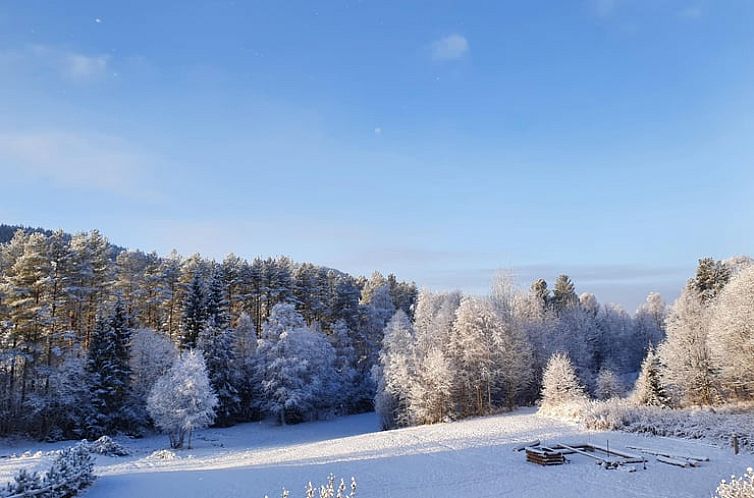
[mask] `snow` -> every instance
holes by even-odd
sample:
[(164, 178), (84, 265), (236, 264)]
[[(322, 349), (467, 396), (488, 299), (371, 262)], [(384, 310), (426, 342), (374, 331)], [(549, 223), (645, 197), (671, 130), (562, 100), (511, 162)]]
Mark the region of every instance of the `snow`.
[[(592, 497), (710, 497), (721, 479), (743, 474), (754, 460), (751, 454), (733, 455), (731, 451), (695, 441), (613, 432), (589, 432), (569, 423), (535, 415), (534, 409), (521, 409), (509, 414), (391, 431), (379, 432), (377, 416), (372, 413), (283, 427), (264, 422), (196, 432), (193, 450), (178, 450), (174, 459), (151, 459), (153, 452), (167, 447), (167, 437), (157, 435), (138, 440), (117, 438), (132, 454), (127, 457), (97, 456), (95, 473), (100, 477), (86, 493), (87, 498), (165, 497), (278, 497), (283, 486), (291, 490), (292, 498), (302, 495), (307, 481), (323, 482), (330, 472), (347, 481), (355, 475), (360, 498), (423, 496), (435, 498), (525, 496)], [(570, 464), (544, 468), (525, 462), (524, 453), (511, 451), (515, 445), (534, 439), (550, 442), (589, 442), (619, 448), (629, 445), (658, 448), (681, 454), (703, 454), (711, 459), (698, 468), (684, 469), (658, 463), (651, 457), (646, 470), (631, 472), (601, 469), (589, 458), (572, 455)], [(0, 446), (0, 479), (8, 480), (18, 468), (42, 468), (50, 462), (49, 452), (71, 443), (3, 442)]]

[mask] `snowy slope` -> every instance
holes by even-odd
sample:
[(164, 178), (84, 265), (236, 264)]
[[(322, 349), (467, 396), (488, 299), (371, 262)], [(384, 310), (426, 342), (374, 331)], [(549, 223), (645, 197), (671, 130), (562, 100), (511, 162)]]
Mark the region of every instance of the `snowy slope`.
[[(432, 497), (437, 498), (522, 496), (585, 497), (710, 497), (719, 480), (733, 472), (741, 474), (754, 460), (751, 455), (734, 456), (728, 451), (697, 442), (610, 432), (585, 432), (572, 425), (534, 415), (533, 410), (520, 410), (512, 414), (378, 433), (375, 414), (368, 414), (341, 418), (333, 421), (278, 427), (265, 424), (247, 424), (227, 429), (203, 430), (195, 441), (195, 449), (179, 451), (177, 460), (157, 461), (146, 458), (152, 451), (166, 447), (166, 438), (156, 436), (136, 441), (121, 441), (135, 453), (129, 457), (98, 457), (97, 473), (100, 477), (88, 493), (87, 497), (250, 497), (279, 496), (282, 485), (292, 489), (292, 497), (302, 496), (303, 487), (308, 480), (323, 480), (329, 472), (344, 477), (356, 476), (359, 486), (359, 497)], [(569, 465), (543, 468), (525, 462), (524, 454), (511, 451), (515, 444), (535, 438), (548, 441), (608, 443), (615, 448), (631, 444), (671, 449), (679, 453), (705, 454), (712, 460), (695, 469), (682, 469), (650, 461), (646, 470), (629, 473), (622, 470), (604, 470), (585, 457), (573, 456)], [(0, 476), (6, 478), (21, 466), (32, 467), (44, 463), (44, 455), (33, 455), (23, 458), (0, 458)], [(25, 450), (46, 451), (58, 446), (39, 444), (32, 448), (27, 442), (27, 447), (1, 447), (2, 454), (19, 453)]]

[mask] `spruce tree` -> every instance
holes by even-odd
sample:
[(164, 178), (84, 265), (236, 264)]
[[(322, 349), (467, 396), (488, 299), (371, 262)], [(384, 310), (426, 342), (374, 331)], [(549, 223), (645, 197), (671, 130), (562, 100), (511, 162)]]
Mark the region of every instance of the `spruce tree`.
[(239, 398), (236, 386), (238, 382), (237, 371), (232, 368), (233, 362), (233, 335), (230, 329), (218, 326), (213, 315), (208, 321), (207, 324), (199, 335), (197, 342), (197, 347), (202, 352), (205, 362), (208, 376), (213, 390), (217, 396), (218, 403), (215, 410), (217, 426), (227, 426), (233, 422), (239, 411)]
[(198, 271), (195, 271), (186, 292), (183, 303), (182, 310), (182, 319), (180, 337), (180, 344), (182, 348), (194, 348), (199, 335), (205, 326), (207, 317), (207, 311), (204, 288), (201, 276)]
[(642, 364), (639, 376), (637, 379), (631, 399), (636, 403), (641, 405), (666, 407), (670, 405), (670, 399), (662, 383), (660, 359), (653, 348), (650, 348)]
[(126, 403), (128, 399), (130, 386), (129, 345), (130, 332), (122, 304), (118, 301), (109, 317), (100, 317), (97, 321), (91, 337), (87, 359), (86, 369), (90, 376), (92, 403), (94, 413), (88, 423), (88, 430), (94, 436), (99, 436), (119, 429), (126, 428), (130, 421), (127, 411)]
[(211, 274), (206, 294), (205, 311), (205, 319), (208, 321), (212, 320), (215, 326), (221, 329), (227, 329), (230, 325), (230, 321), (229, 312), (222, 272), (220, 267), (215, 266)]
[(550, 411), (569, 403), (586, 400), (586, 395), (583, 387), (577, 376), (574, 368), (568, 356), (560, 353), (556, 353), (550, 359), (544, 372), (543, 377), (541, 408), (545, 412)]
[(577, 305), (579, 301), (576, 293), (574, 284), (567, 275), (562, 274), (558, 276), (555, 282), (552, 299), (553, 304), (558, 312), (560, 312), (570, 307)]

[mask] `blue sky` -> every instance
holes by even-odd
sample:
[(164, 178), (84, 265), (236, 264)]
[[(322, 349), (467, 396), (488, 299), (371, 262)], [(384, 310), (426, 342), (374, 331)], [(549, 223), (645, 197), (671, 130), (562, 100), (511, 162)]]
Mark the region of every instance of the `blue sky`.
[(202, 2), (43, 2), (31, 0), (0, 3), (0, 174), (3, 181), (0, 221), (77, 230), (99, 228), (117, 244), (165, 253), (171, 249), (219, 258), (231, 251), (246, 257), (283, 254), (353, 272), (392, 271), (423, 286), (483, 292), (494, 270), (508, 267), (523, 281), (569, 272), (582, 290), (633, 309), (651, 289), (673, 298), (700, 256), (726, 257), (753, 251), (754, 227), (754, 5), (751, 1), (657, 0), (490, 1)]

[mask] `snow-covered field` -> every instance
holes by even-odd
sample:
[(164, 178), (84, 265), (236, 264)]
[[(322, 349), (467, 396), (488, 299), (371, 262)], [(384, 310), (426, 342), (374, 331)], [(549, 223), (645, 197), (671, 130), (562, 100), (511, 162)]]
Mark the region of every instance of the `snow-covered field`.
[[(261, 423), (201, 431), (195, 439), (194, 449), (178, 451), (175, 460), (154, 460), (148, 455), (167, 446), (167, 437), (154, 436), (138, 440), (120, 440), (133, 454), (127, 457), (97, 457), (97, 481), (85, 495), (90, 498), (107, 497), (225, 497), (277, 498), (283, 485), (292, 490), (292, 498), (301, 497), (307, 480), (323, 481), (329, 473), (348, 478), (357, 477), (359, 498), (406, 497), (456, 498), (461, 497), (710, 497), (720, 479), (734, 473), (741, 474), (754, 463), (752, 454), (734, 456), (732, 452), (699, 442), (612, 432), (586, 432), (570, 424), (536, 416), (532, 409), (523, 409), (510, 414), (379, 433), (375, 414), (356, 415), (329, 421), (282, 427)], [(673, 450), (680, 453), (709, 455), (710, 459), (699, 468), (681, 469), (650, 460), (645, 471), (604, 470), (587, 457), (573, 455), (567, 465), (543, 468), (526, 462), (524, 454), (511, 450), (516, 444), (537, 438), (546, 441), (609, 443), (615, 449), (630, 444)], [(50, 457), (45, 453), (71, 443), (3, 443), (0, 447), (0, 479), (7, 481), (18, 468), (44, 468)]]

